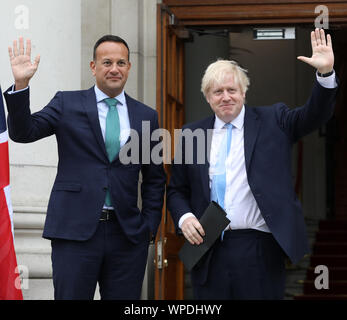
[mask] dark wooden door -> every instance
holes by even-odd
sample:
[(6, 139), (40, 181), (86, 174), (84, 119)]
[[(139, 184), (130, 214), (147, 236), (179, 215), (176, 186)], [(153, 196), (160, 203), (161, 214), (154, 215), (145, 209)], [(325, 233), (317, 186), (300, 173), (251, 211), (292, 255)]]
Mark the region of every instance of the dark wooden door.
[[(165, 148), (169, 148), (173, 157), (174, 143), (174, 130), (182, 127), (184, 122), (184, 44), (179, 35), (178, 23), (165, 5), (158, 5), (157, 10), (157, 46), (158, 50), (157, 69), (157, 106), (161, 127), (166, 129), (170, 134), (171, 140), (166, 141)], [(182, 236), (176, 236), (175, 229), (171, 216), (164, 205), (161, 223), (156, 241), (155, 266), (155, 299), (174, 299), (176, 300), (184, 298), (184, 268), (182, 263), (178, 257), (178, 252), (184, 241)], [(165, 162), (165, 168), (168, 178), (170, 177), (170, 164)]]

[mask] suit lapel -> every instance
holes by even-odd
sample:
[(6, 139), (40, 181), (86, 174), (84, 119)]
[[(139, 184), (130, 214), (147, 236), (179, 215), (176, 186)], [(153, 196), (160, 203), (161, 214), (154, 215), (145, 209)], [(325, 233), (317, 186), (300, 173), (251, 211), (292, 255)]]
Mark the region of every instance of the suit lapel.
[(94, 89), (94, 85), (93, 87), (83, 92), (83, 105), (87, 114), (90, 124), (95, 136), (96, 140), (107, 159), (107, 154), (104, 139), (103, 140), (100, 124), (98, 112), (97, 108), (96, 97)]
[(139, 132), (141, 132), (142, 124), (142, 118), (140, 117), (136, 117), (136, 111), (138, 112), (140, 110), (136, 110), (136, 105), (136, 101), (126, 94), (125, 94), (128, 112), (130, 127), (130, 128)]
[(259, 131), (261, 121), (260, 120), (258, 115), (254, 109), (246, 106), (245, 109), (244, 132), (244, 145), (245, 159), (246, 171), (248, 172), (251, 159), (255, 144)]

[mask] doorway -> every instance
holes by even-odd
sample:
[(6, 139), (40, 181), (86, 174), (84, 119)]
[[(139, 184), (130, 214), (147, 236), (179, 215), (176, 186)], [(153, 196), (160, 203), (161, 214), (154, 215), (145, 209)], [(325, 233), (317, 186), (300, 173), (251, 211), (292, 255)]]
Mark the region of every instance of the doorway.
[[(201, 80), (204, 71), (208, 65), (218, 59), (236, 60), (243, 68), (248, 69), (248, 74), (250, 78), (250, 86), (246, 96), (246, 105), (253, 106), (270, 105), (277, 102), (283, 102), (292, 108), (303, 105), (309, 96), (314, 83), (315, 71), (309, 66), (295, 59), (299, 55), (311, 56), (310, 27), (296, 25), (288, 27), (295, 29), (295, 39), (267, 40), (254, 40), (254, 31), (258, 26), (251, 26), (237, 27), (225, 29), (221, 28), (189, 28), (191, 35), (191, 41), (185, 43), (185, 123), (199, 120), (212, 114), (210, 107), (204, 98), (200, 90)], [(305, 151), (302, 159), (303, 163), (298, 162), (298, 145), (294, 145), (292, 157), (292, 166), (293, 185), (297, 182), (299, 166), (305, 168), (303, 175), (304, 181), (298, 181), (299, 188), (298, 192), (305, 207), (304, 214), (309, 218), (317, 220), (325, 215), (325, 156), (325, 139), (316, 132), (300, 141)], [(190, 278), (186, 273), (186, 282), (185, 298), (191, 299)], [(317, 150), (314, 152), (307, 151), (313, 149)], [(317, 171), (322, 173), (317, 175)]]
[[(158, 54), (157, 75), (158, 83), (157, 106), (161, 119), (161, 125), (168, 129), (181, 128), (183, 124), (208, 116), (211, 112), (200, 91), (200, 82), (204, 71), (208, 64), (219, 58), (232, 59), (236, 60), (249, 71), (251, 86), (247, 96), (247, 104), (257, 106), (282, 101), (293, 107), (301, 105), (305, 102), (313, 85), (314, 73), (310, 67), (295, 59), (297, 55), (311, 55), (310, 43), (307, 36), (313, 25), (301, 24), (297, 21), (290, 25), (296, 29), (296, 40), (253, 40), (253, 29), (256, 25), (231, 26), (227, 25), (209, 26), (192, 22), (187, 26), (173, 14), (168, 7), (158, 5)], [(304, 153), (301, 158), (296, 148), (293, 153), (293, 179), (295, 183), (300, 168), (306, 168), (302, 171), (302, 179), (308, 181), (307, 185), (299, 183), (299, 195), (303, 201), (304, 211), (308, 217), (326, 217), (326, 156), (325, 136), (316, 131), (303, 141)], [(188, 299), (192, 297), (189, 286), (189, 277), (183, 275), (185, 271), (176, 254), (183, 242), (182, 237), (175, 234), (169, 212), (164, 207), (161, 228), (157, 238), (156, 254), (161, 250), (160, 257), (155, 259), (162, 262), (160, 268), (156, 267), (156, 299)], [(172, 89), (168, 84), (171, 80), (183, 86), (183, 97), (172, 95)], [(183, 63), (184, 69), (172, 67)], [(168, 177), (171, 169), (167, 165)], [(281, 59), (277, 56), (280, 51)]]

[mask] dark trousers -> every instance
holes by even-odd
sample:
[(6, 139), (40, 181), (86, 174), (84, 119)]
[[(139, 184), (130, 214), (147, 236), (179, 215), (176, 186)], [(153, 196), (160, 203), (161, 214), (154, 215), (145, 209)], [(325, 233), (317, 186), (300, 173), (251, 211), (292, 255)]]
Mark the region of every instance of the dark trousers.
[(213, 249), (212, 256), (209, 262), (207, 280), (205, 284), (193, 286), (194, 296), (197, 299), (243, 299), (247, 300), (254, 299), (260, 300), (269, 299), (283, 299), (285, 287), (285, 254), (271, 234), (251, 229), (245, 229), (243, 230), (233, 230), (225, 232), (223, 241), (218, 240)]
[(149, 242), (149, 236), (139, 244), (135, 245), (130, 242), (125, 236), (116, 220), (111, 220), (107, 221), (100, 221), (96, 231), (92, 238), (86, 241), (75, 241), (59, 239), (52, 240), (52, 260), (54, 292), (55, 299), (63, 299), (76, 300), (93, 299), (97, 283), (99, 284), (101, 299), (105, 300), (138, 299), (140, 298), (147, 258)]

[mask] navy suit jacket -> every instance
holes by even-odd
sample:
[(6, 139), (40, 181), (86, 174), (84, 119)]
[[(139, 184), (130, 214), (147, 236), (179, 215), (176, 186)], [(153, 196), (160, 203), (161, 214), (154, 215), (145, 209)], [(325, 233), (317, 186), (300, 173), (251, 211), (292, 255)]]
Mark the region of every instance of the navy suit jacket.
[[(119, 222), (126, 235), (132, 243), (137, 243), (143, 239), (149, 239), (150, 231), (154, 236), (160, 223), (166, 177), (162, 165), (148, 164), (141, 164), (142, 149), (139, 153), (140, 163), (124, 165), (120, 161), (118, 155), (111, 163), (108, 158), (99, 122), (94, 86), (87, 90), (63, 92), (58, 92), (46, 107), (31, 115), (29, 105), (29, 89), (12, 95), (5, 93), (8, 110), (8, 125), (10, 138), (17, 142), (28, 143), (55, 134), (57, 141), (59, 160), (56, 177), (49, 201), (43, 236), (50, 239), (57, 238), (76, 240), (87, 240), (94, 234), (104, 204), (107, 188), (109, 188), (111, 196)], [(138, 132), (141, 149), (142, 127), (142, 121), (150, 121), (150, 133), (158, 127), (158, 120), (156, 111), (126, 95), (130, 123), (130, 127)], [(140, 170), (142, 174), (141, 194), (142, 198), (142, 211), (138, 207), (138, 185)], [(155, 143), (151, 142), (150, 147), (154, 147)]]
[[(309, 250), (305, 224), (301, 207), (294, 190), (291, 168), (291, 153), (292, 145), (300, 138), (318, 128), (327, 121), (333, 115), (335, 97), (337, 89), (325, 89), (316, 82), (311, 96), (304, 106), (292, 109), (281, 103), (263, 107), (252, 107), (245, 106), (244, 133), (244, 149), (246, 170), (249, 185), (263, 217), (273, 235), (292, 262), (297, 263)], [(210, 202), (209, 173), (209, 166), (207, 156), (204, 164), (198, 164), (197, 149), (197, 143), (194, 144), (192, 149), (185, 150), (185, 139), (182, 135), (180, 152), (182, 152), (182, 164), (173, 163), (172, 174), (167, 193), (167, 203), (177, 229), (180, 217), (187, 212), (192, 212), (199, 219)], [(208, 137), (207, 129), (213, 129), (215, 117), (210, 117), (187, 125), (182, 128), (188, 128), (192, 130), (203, 129)], [(184, 164), (187, 157), (187, 152), (192, 153), (193, 164)], [(205, 142), (207, 153), (209, 153), (208, 138)], [(192, 275), (196, 272), (198, 268), (194, 268)]]

